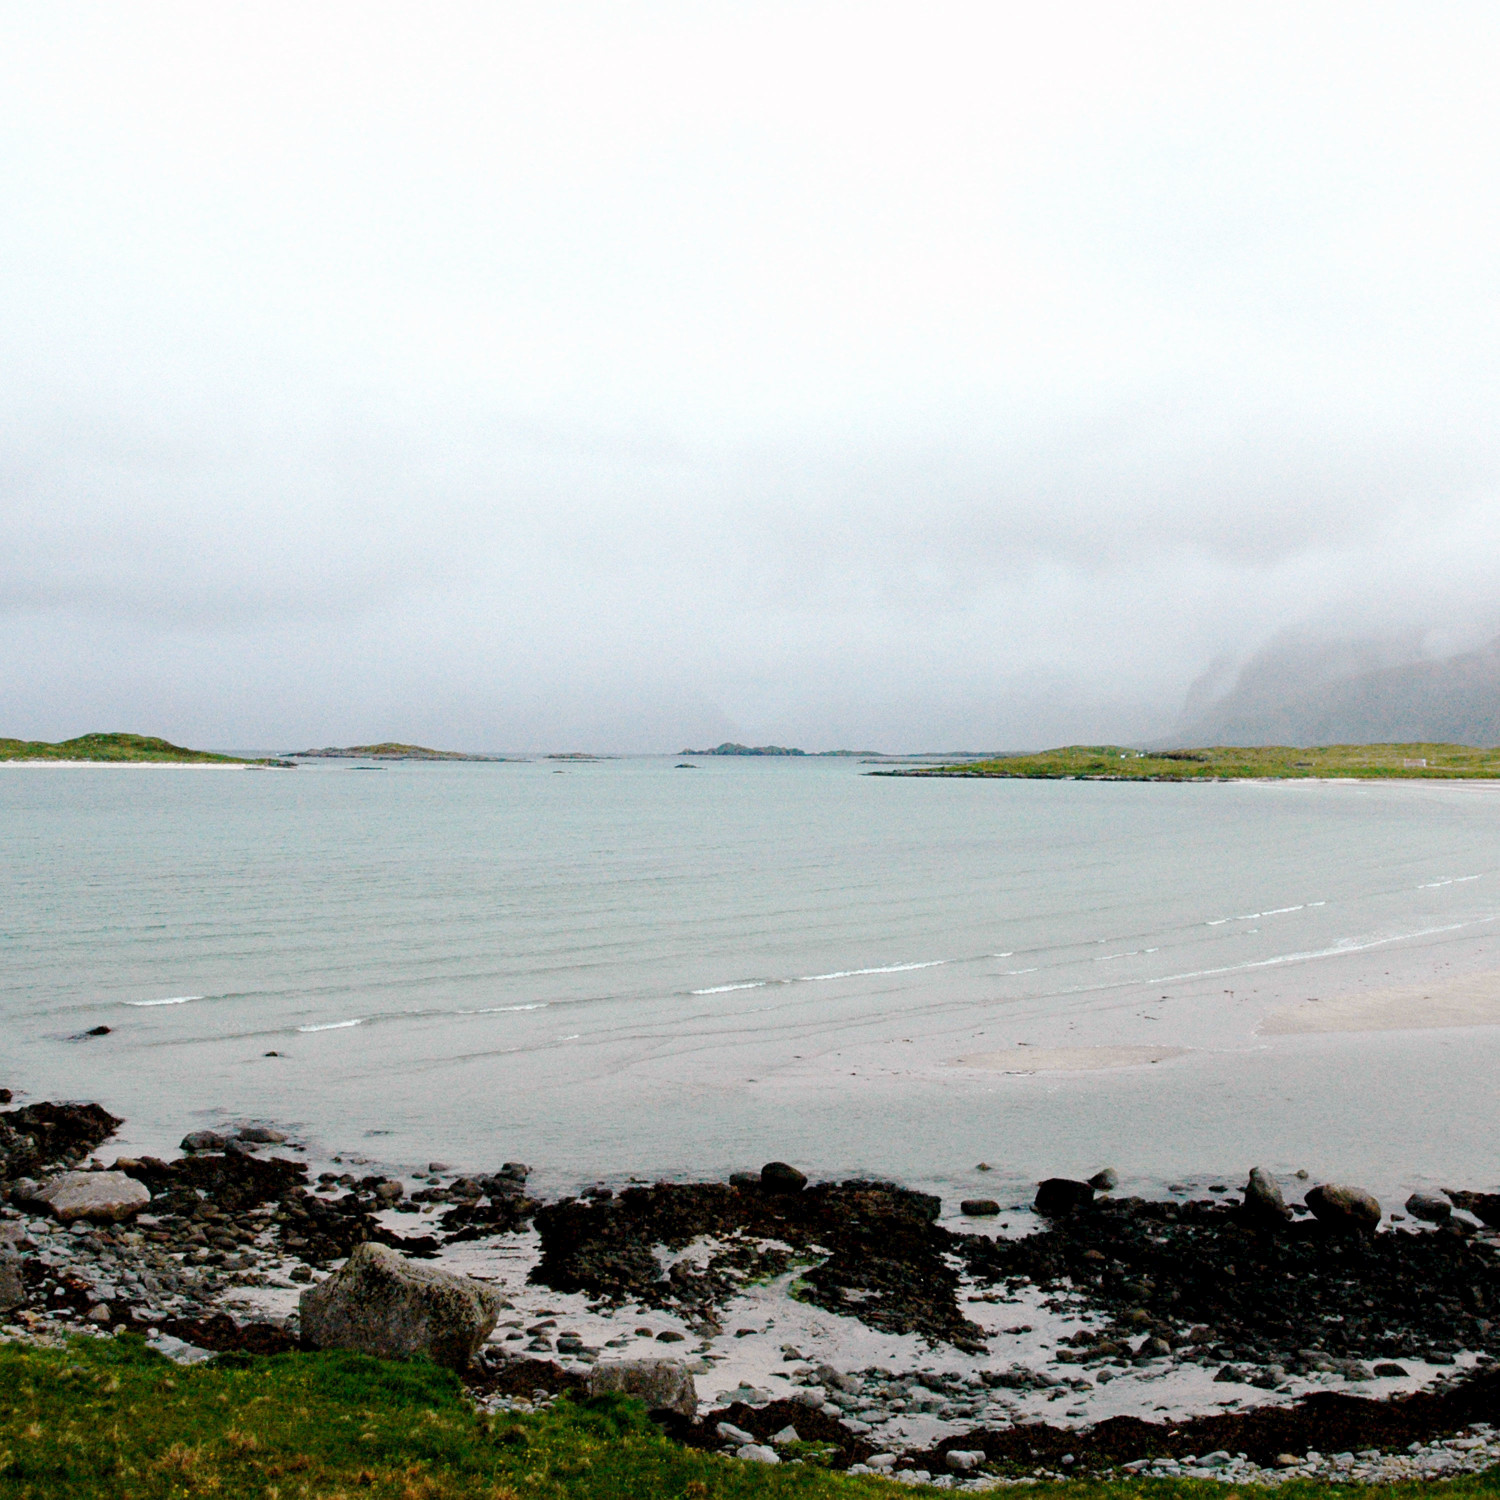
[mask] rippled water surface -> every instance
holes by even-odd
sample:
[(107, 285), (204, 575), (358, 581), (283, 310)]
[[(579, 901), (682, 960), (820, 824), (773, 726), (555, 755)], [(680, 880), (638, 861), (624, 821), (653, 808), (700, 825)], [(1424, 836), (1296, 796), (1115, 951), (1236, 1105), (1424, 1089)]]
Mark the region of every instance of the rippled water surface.
[[(1267, 1008), (1342, 985), (1416, 981), (1447, 966), (1484, 972), (1500, 903), (1500, 792), (1434, 785), (1142, 785), (873, 778), (847, 760), (710, 760), (687, 772), (665, 759), (585, 764), (319, 765), (281, 773), (128, 768), (0, 770), (0, 930), (5, 1079), (38, 1095), (97, 1097), (130, 1118), (129, 1140), (160, 1149), (190, 1127), (226, 1117), (283, 1120), (322, 1144), (401, 1163), (439, 1154), (474, 1166), (520, 1156), (561, 1182), (581, 1175), (715, 1171), (784, 1155), (819, 1171), (880, 1171), (951, 1184), (984, 1156), (1006, 1182), (1113, 1161), (1128, 1177), (1243, 1168), (1253, 1157), (1404, 1182), (1446, 1172), (1494, 1178), (1496, 1029), (1263, 1039), (1254, 1027)], [(957, 1058), (1025, 1042), (1040, 1046), (1160, 1045), (1187, 1049), (1177, 1061), (1115, 1073), (1014, 1077), (953, 1068)]]

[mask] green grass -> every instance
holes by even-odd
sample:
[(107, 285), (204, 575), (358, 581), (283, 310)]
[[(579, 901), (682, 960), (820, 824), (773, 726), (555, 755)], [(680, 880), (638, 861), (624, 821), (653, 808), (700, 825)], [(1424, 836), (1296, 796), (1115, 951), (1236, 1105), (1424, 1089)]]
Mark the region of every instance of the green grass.
[[(523, 1416), (477, 1414), (454, 1375), (429, 1365), (388, 1363), (351, 1355), (225, 1356), (207, 1365), (183, 1369), (150, 1352), (137, 1336), (74, 1340), (64, 1349), (0, 1345), (0, 1495), (9, 1500), (170, 1500), (214, 1496), (232, 1500), (553, 1500), (646, 1500), (646, 1496), (691, 1500), (823, 1500), (910, 1495), (908, 1487), (872, 1477), (849, 1477), (806, 1464), (765, 1467), (683, 1448), (659, 1433), (636, 1402), (617, 1397), (561, 1401), (551, 1410)], [(1081, 1482), (1038, 1485), (1027, 1494), (1064, 1492), (1067, 1500), (1133, 1500), (1142, 1496), (1248, 1500), (1249, 1488), (1190, 1481)], [(1494, 1477), (1383, 1488), (1393, 1499), (1454, 1500), (1500, 1493)], [(1359, 1488), (1301, 1481), (1275, 1492), (1292, 1500), (1348, 1493)]]
[(1018, 778), (1163, 781), (1343, 777), (1366, 779), (1449, 779), (1500, 778), (1500, 750), (1437, 743), (1406, 744), (1337, 745), (1312, 748), (1285, 747), (1217, 747), (1145, 752), (1121, 746), (1071, 746), (1030, 754), (881, 774)]
[(87, 734), (58, 743), (0, 739), (0, 760), (88, 760), (110, 762), (152, 762), (242, 764), (250, 763), (235, 757), (184, 748), (159, 738), (126, 733)]

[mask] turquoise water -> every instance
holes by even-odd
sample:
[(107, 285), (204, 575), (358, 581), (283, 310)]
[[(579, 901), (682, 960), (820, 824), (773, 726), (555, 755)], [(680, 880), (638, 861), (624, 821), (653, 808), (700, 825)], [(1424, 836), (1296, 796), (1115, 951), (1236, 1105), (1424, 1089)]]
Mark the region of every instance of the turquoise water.
[[(518, 1158), (536, 1163), (542, 1181), (723, 1171), (778, 1155), (820, 1172), (874, 1171), (959, 1186), (983, 1157), (1006, 1183), (1113, 1162), (1130, 1181), (1241, 1170), (1255, 1160), (1384, 1182), (1495, 1178), (1497, 1029), (1260, 1039), (1253, 1024), (1273, 1004), (1361, 984), (1414, 982), (1446, 965), (1484, 971), (1500, 906), (1500, 794), (1436, 785), (1163, 786), (893, 779), (846, 761), (712, 759), (687, 772), (664, 759), (584, 764), (318, 765), (287, 772), (21, 767), (0, 770), (0, 963), (4, 1080), (37, 1096), (95, 1097), (128, 1118), (127, 1143), (161, 1150), (189, 1128), (232, 1117), (289, 1123), (322, 1151), (357, 1151), (398, 1166), (437, 1156), (476, 1167)], [(1145, 1045), (1191, 1049), (1175, 1062), (1107, 1074), (987, 1075), (953, 1066), (955, 1058), (1024, 1041), (1037, 1045)]]

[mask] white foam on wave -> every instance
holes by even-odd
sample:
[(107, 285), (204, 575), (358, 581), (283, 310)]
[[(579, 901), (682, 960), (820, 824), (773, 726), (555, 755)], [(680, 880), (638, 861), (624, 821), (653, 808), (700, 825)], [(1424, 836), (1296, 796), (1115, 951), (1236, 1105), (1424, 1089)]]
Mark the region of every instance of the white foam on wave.
[(206, 997), (200, 995), (186, 995), (188, 996), (171, 997), (159, 999), (121, 1002), (126, 1005), (138, 1008), (178, 1005), (201, 1000)]
[(357, 1018), (338, 1022), (311, 1024), (297, 1027), (298, 1033), (311, 1033), (350, 1028), (363, 1024), (365, 1018)]
[(946, 965), (949, 960), (933, 960), (863, 968), (797, 977), (796, 982), (813, 982), (878, 974), (906, 972)]
[(498, 1014), (524, 1012), (547, 1008), (547, 1001), (499, 1007), (491, 1007), (474, 1010), (467, 1010), (456, 1012), (462, 1015), (475, 1015)]
[(715, 995), (734, 991), (754, 989), (767, 986), (772, 981), (758, 980), (692, 990), (690, 994), (697, 996)]
[(1422, 884), (1415, 888), (1419, 889), (1433, 889), (1459, 883), (1465, 883), (1483, 878), (1481, 874), (1454, 877)]

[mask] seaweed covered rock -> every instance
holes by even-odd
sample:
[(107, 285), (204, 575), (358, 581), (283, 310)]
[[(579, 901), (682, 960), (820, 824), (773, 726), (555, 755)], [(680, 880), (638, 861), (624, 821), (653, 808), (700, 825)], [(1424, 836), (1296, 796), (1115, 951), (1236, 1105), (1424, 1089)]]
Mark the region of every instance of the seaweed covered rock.
[(34, 1174), (49, 1166), (70, 1165), (91, 1153), (124, 1122), (96, 1104), (44, 1102), (0, 1113), (0, 1180)]
[(314, 1349), (344, 1349), (390, 1359), (424, 1356), (453, 1369), (465, 1369), (498, 1320), (503, 1300), (497, 1291), (472, 1279), (410, 1262), (393, 1249), (365, 1242), (358, 1246), (342, 1269), (303, 1293), (300, 1299), (301, 1332), (305, 1342)]
[(1095, 1188), (1088, 1183), (1062, 1178), (1050, 1178), (1039, 1183), (1034, 1202), (1035, 1212), (1048, 1217), (1061, 1217), (1075, 1212), (1092, 1204), (1094, 1200)]

